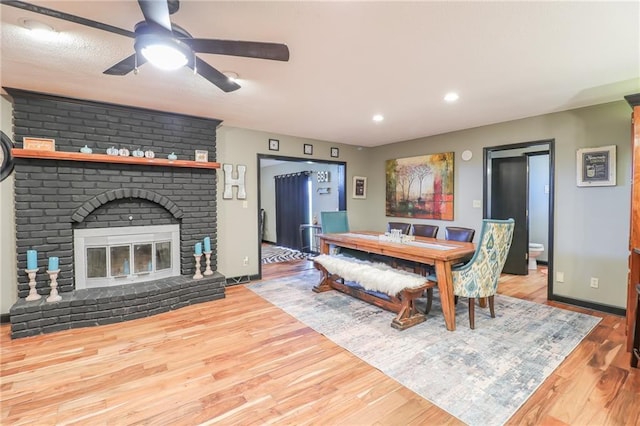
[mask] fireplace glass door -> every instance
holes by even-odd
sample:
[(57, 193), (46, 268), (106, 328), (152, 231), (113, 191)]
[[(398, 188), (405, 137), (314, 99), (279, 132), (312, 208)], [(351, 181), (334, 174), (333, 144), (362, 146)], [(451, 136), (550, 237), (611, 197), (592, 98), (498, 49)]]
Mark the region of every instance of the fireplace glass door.
[(91, 288), (145, 281), (179, 275), (179, 229), (177, 225), (168, 226), (134, 227), (82, 230), (77, 230), (74, 237), (76, 261), (76, 288)]

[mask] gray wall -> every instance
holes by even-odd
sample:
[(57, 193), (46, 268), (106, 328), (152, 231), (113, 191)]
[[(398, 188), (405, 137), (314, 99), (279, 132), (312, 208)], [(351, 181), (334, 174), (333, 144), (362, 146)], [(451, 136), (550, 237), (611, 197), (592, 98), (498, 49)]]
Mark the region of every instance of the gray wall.
[[(287, 162), (280, 164), (261, 168), (261, 206), (266, 212), (264, 240), (273, 243), (277, 242), (275, 204), (275, 176), (302, 171), (314, 171), (311, 176), (312, 186), (312, 218), (316, 217), (319, 224), (321, 211), (334, 211), (338, 209), (338, 176), (337, 172), (338, 166), (334, 164), (324, 164), (300, 162)], [(329, 171), (330, 175), (330, 182), (318, 183), (317, 178), (317, 171)], [(318, 188), (329, 188), (329, 194), (318, 194)]]
[[(550, 139), (555, 139), (556, 154), (555, 175), (555, 206), (554, 261), (555, 271), (564, 272), (564, 283), (554, 283), (555, 294), (576, 299), (622, 308), (626, 307), (626, 295), (631, 179), (630, 108), (625, 101), (621, 101), (492, 125), (382, 146), (373, 150), (370, 158), (369, 187), (372, 229), (382, 229), (388, 219), (384, 212), (384, 163), (386, 159), (449, 151), (455, 151), (455, 220), (451, 222), (432, 221), (444, 225), (453, 224), (479, 229), (482, 218), (482, 208), (472, 208), (472, 200), (481, 200), (483, 180), (482, 149), (486, 147)], [(585, 188), (576, 186), (576, 149), (596, 146), (617, 145), (617, 185), (612, 187)], [(468, 148), (475, 154), (469, 162), (460, 161), (460, 152)], [(599, 277), (600, 285), (597, 290), (589, 286), (590, 277)]]
[[(626, 293), (631, 177), (630, 121), (631, 109), (624, 100), (616, 102), (508, 122), (372, 148), (359, 149), (353, 146), (223, 126), (217, 131), (218, 162), (247, 165), (247, 200), (223, 200), (220, 185), (218, 196), (218, 241), (220, 248), (218, 263), (219, 271), (227, 277), (256, 274), (259, 270), (258, 247), (257, 153), (273, 154), (268, 148), (268, 138), (280, 139), (279, 155), (310, 159), (302, 153), (303, 143), (314, 144), (314, 158), (330, 159), (330, 146), (340, 147), (340, 161), (347, 161), (347, 205), (351, 229), (384, 230), (389, 218), (385, 216), (384, 163), (387, 159), (450, 151), (455, 151), (455, 221), (439, 223), (443, 226), (453, 224), (478, 228), (482, 218), (482, 208), (473, 208), (473, 200), (482, 200), (482, 151), (485, 147), (547, 139), (556, 139), (555, 190), (555, 268), (565, 274), (565, 283), (554, 283), (556, 294), (577, 299), (624, 308), (626, 304)], [(575, 179), (576, 153), (577, 148), (617, 145), (617, 187), (577, 188)], [(351, 199), (353, 175), (369, 177), (367, 199)], [(466, 149), (473, 151), (473, 158), (467, 162), (460, 161), (460, 153)], [(596, 290), (589, 287), (590, 276), (599, 277), (601, 286)], [(3, 191), (1, 205), (12, 201), (8, 193)], [(2, 289), (4, 294), (8, 277), (2, 269)], [(249, 256), (249, 265), (243, 266), (242, 257)]]
[[(12, 174), (0, 183), (0, 313), (4, 314), (8, 313), (12, 305), (16, 302), (18, 293), (17, 284), (16, 246), (15, 229), (14, 198), (13, 190), (14, 184), (14, 175)], [(0, 129), (13, 141), (12, 120), (13, 109), (10, 99), (6, 96), (0, 96)]]

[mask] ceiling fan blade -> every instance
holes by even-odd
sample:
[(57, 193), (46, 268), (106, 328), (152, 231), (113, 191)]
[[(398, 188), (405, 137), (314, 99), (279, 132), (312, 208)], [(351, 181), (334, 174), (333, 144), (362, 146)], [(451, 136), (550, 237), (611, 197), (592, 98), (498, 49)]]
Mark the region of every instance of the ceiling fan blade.
[(142, 56), (138, 56), (136, 64), (136, 53), (122, 60), (103, 72), (104, 74), (113, 75), (117, 75), (122, 76), (127, 74), (132, 71), (136, 68), (146, 63), (146, 59)]
[(135, 38), (135, 33), (124, 29), (88, 19), (66, 13), (43, 7), (20, 1), (7, 1), (3, 0), (2, 4), (44, 15), (60, 19), (79, 24), (98, 29), (110, 32), (128, 37)]
[(170, 31), (172, 30), (167, 0), (138, 0), (139, 5), (146, 21), (157, 24)]
[(181, 38), (180, 40), (191, 47), (195, 52), (236, 56), (283, 61), (289, 61), (289, 49), (285, 44), (265, 42), (259, 42), (211, 39), (185, 38)]
[[(197, 57), (195, 57), (196, 72), (225, 92), (230, 92), (239, 89), (241, 86), (236, 83), (204, 61)], [(194, 64), (192, 60), (186, 65), (193, 69), (194, 69)]]

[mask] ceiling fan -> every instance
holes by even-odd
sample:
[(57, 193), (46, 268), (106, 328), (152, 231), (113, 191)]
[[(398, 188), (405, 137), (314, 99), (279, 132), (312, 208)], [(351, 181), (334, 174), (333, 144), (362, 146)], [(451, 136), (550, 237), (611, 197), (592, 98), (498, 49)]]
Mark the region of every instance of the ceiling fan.
[[(241, 88), (238, 84), (213, 67), (196, 56), (195, 53), (205, 53), (284, 61), (289, 61), (289, 51), (287, 45), (278, 43), (194, 38), (184, 29), (171, 22), (170, 16), (180, 8), (179, 0), (137, 0), (145, 20), (136, 24), (133, 32), (99, 22), (47, 8), (20, 1), (2, 0), (3, 4), (114, 33), (135, 39), (134, 46), (135, 53), (105, 70), (103, 74), (116, 75), (125, 75), (132, 71), (137, 72), (138, 67), (148, 62), (165, 69), (176, 69), (186, 65), (225, 92), (230, 92)], [(170, 64), (166, 64), (171, 57), (177, 61)]]

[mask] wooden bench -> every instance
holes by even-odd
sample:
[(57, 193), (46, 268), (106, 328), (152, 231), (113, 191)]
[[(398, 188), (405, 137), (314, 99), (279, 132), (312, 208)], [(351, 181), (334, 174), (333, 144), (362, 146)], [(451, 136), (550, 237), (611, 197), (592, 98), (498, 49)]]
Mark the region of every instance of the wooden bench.
[[(390, 311), (398, 314), (391, 323), (392, 327), (402, 330), (427, 320), (425, 314), (418, 311), (415, 302), (417, 298), (422, 297), (425, 290), (432, 289), (436, 284), (428, 280), (423, 276), (411, 272), (395, 269), (386, 264), (370, 262), (344, 256), (323, 254), (314, 258), (314, 267), (323, 273), (320, 283), (313, 288), (313, 292), (322, 292), (334, 289)], [(430, 307), (430, 299), (427, 305), (427, 314)]]

